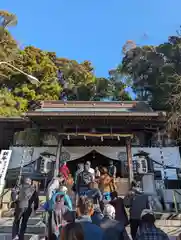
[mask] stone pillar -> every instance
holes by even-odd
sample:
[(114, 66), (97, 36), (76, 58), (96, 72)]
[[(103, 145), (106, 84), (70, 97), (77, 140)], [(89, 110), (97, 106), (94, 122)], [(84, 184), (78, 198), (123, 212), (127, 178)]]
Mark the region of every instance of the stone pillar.
[(127, 137), (129, 138), (126, 138), (126, 146), (127, 158), (128, 164), (129, 180), (130, 185), (133, 180), (134, 179), (133, 170), (132, 154), (131, 147), (131, 137)]

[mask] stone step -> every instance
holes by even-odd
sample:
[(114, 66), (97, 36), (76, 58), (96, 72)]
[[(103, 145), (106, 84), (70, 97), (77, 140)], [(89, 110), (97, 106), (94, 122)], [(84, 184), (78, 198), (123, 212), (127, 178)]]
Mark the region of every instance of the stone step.
[[(41, 239), (41, 236), (34, 235), (30, 234), (25, 234), (24, 239), (25, 240), (37, 240)], [(12, 238), (11, 234), (7, 234), (9, 233), (5, 234), (0, 234), (0, 240), (12, 240)], [(43, 239), (43, 236), (42, 237)]]
[[(7, 210), (1, 210), (1, 213), (0, 211), (1, 218), (7, 217), (5, 218), (10, 217), (14, 217), (14, 208)], [(42, 216), (42, 215), (44, 211), (45, 210), (40, 209), (34, 213), (32, 213), (32, 215), (41, 216)]]
[[(37, 234), (44, 235), (46, 229), (45, 225), (41, 220), (40, 218), (30, 218), (28, 222), (26, 233), (29, 234)], [(10, 233), (12, 232), (13, 218), (4, 218), (2, 219), (1, 217), (0, 222), (0, 234), (5, 233)]]
[(156, 225), (159, 227), (181, 227), (181, 220), (156, 220)]

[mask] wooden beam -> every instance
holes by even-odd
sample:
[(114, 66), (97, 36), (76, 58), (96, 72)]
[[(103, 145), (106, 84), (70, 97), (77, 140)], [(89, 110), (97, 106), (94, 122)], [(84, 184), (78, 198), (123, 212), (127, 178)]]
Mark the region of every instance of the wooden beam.
[(63, 132), (65, 133), (59, 133), (59, 135), (66, 136), (80, 136), (95, 137), (99, 137), (97, 138), (104, 137), (124, 137), (122, 138), (126, 137), (133, 138), (133, 134), (123, 133), (116, 133), (118, 134), (112, 133), (114, 134), (108, 133), (90, 133), (86, 132), (78, 133), (73, 132), (71, 133), (67, 133)]

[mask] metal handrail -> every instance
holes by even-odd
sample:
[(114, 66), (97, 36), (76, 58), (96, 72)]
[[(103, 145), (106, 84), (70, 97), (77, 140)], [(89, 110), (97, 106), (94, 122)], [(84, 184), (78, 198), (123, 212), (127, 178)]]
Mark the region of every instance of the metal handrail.
[(9, 192), (11, 189), (7, 189), (7, 190), (3, 192), (0, 196), (0, 199), (3, 198), (5, 194)]
[(175, 208), (176, 213), (178, 214), (179, 211), (178, 206), (176, 195), (177, 194), (181, 196), (181, 193), (174, 189), (173, 192), (173, 200)]
[(174, 189), (173, 191), (174, 191), (179, 195), (181, 196), (181, 193)]

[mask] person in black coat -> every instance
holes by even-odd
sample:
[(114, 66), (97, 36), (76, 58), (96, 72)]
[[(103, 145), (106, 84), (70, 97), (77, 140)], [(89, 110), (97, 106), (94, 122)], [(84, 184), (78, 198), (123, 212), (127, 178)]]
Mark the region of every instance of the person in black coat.
[(119, 221), (120, 222), (125, 226), (127, 226), (129, 223), (128, 217), (126, 212), (123, 199), (120, 197), (118, 197), (118, 193), (116, 191), (112, 193), (111, 194), (112, 201), (110, 201), (110, 203), (115, 209), (115, 220)]

